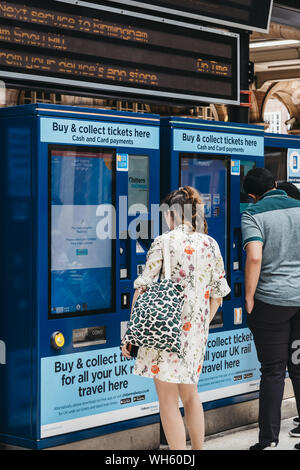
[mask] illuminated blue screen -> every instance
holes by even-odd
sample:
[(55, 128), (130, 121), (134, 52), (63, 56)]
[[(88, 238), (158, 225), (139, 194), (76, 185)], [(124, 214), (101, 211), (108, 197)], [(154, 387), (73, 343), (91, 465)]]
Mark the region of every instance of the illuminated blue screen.
[(226, 247), (227, 237), (227, 164), (225, 160), (216, 158), (192, 157), (188, 157), (182, 156), (181, 161), (181, 185), (184, 186), (186, 185), (194, 187), (199, 191), (204, 207), (204, 213), (208, 226), (208, 234), (218, 241), (225, 264), (227, 259), (227, 251)]
[(98, 229), (101, 218), (100, 213), (105, 204), (113, 204), (113, 152), (88, 151), (55, 147), (50, 153), (51, 175), (51, 301), (50, 311), (52, 315), (77, 314), (112, 309), (113, 302), (112, 267), (112, 238), (99, 238)]

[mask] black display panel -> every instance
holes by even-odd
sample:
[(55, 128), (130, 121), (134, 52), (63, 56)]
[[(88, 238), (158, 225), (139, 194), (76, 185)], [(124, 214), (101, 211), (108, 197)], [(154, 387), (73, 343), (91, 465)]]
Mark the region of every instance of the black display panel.
[(274, 176), (277, 181), (287, 181), (287, 157), (288, 151), (286, 148), (270, 147), (265, 147), (265, 168), (269, 170)]
[[(153, 0), (144, 2), (136, 0), (129, 0), (126, 2), (126, 8), (133, 8), (141, 11), (150, 9), (152, 14), (165, 14), (180, 17), (184, 20), (199, 20), (211, 22), (215, 24), (225, 24), (237, 28), (260, 31), (267, 31), (269, 26), (270, 17), (272, 12), (273, 0), (183, 0)], [(107, 0), (106, 3), (121, 6), (125, 8), (124, 1), (123, 3), (119, 0)], [(96, 0), (92, 0), (93, 3), (98, 4), (103, 3)]]
[(209, 102), (239, 104), (239, 35), (234, 33), (225, 33), (196, 26), (178, 26), (105, 11), (105, 8), (98, 10), (51, 1), (43, 2), (43, 8), (39, 7), (38, 2), (33, 1), (28, 4), (11, 1), (0, 3), (0, 63), (2, 79), (8, 83), (22, 81), (36, 81), (45, 82), (49, 85), (81, 88), (101, 94), (118, 95), (123, 94), (139, 98), (143, 97), (152, 100), (177, 100), (190, 103)]

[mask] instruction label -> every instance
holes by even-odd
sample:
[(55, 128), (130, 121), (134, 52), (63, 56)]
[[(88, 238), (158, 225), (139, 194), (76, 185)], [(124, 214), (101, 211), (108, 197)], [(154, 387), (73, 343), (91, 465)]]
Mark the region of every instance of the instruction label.
[(153, 380), (136, 376), (132, 373), (135, 359), (128, 359), (123, 357), (119, 348), (100, 349), (92, 351), (45, 358), (41, 358), (41, 437), (43, 438), (93, 427), (126, 420), (158, 413), (158, 401)]
[(128, 172), (129, 166), (128, 154), (117, 154), (116, 164), (117, 166), (117, 171), (124, 171)]
[(287, 180), (297, 186), (298, 189), (300, 189), (300, 149), (288, 149), (287, 160)]
[(264, 136), (232, 134), (217, 132), (198, 131), (185, 129), (174, 129), (174, 151), (199, 152), (207, 152), (213, 154), (245, 155), (256, 156), (264, 156)]
[(87, 121), (81, 120), (72, 120), (46, 117), (40, 119), (40, 124), (41, 142), (97, 146), (122, 147), (152, 149), (159, 149), (159, 128), (154, 126), (143, 126), (110, 122)]
[(231, 175), (235, 175), (239, 176), (240, 174), (240, 160), (231, 160)]
[(209, 334), (204, 362), (202, 367), (198, 390), (203, 401), (210, 401), (249, 392), (258, 390), (260, 379), (260, 367), (252, 334), (248, 328), (239, 329)]

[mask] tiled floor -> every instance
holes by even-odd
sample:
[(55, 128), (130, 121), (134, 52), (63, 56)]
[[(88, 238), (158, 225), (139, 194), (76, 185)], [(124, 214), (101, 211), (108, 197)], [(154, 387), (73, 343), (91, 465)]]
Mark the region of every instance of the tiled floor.
[[(238, 428), (218, 434), (212, 436), (208, 436), (205, 441), (204, 450), (248, 450), (251, 445), (257, 443), (258, 439), (258, 429), (257, 425), (252, 425), (246, 427)], [(288, 433), (290, 430), (296, 427), (292, 419), (282, 420), (279, 445), (273, 450), (294, 450), (294, 445), (300, 442), (299, 438), (290, 437)], [(167, 449), (167, 446), (161, 446), (161, 448)], [(189, 445), (187, 449), (191, 449)]]
[[(213, 436), (208, 436), (205, 443), (204, 450), (246, 450), (258, 441), (258, 430), (257, 425), (236, 429), (228, 432)], [(287, 419), (282, 421), (281, 427), (280, 440), (278, 446), (273, 450), (294, 450), (294, 445), (300, 442), (300, 438), (290, 437), (288, 433), (290, 430), (296, 427), (292, 419)]]

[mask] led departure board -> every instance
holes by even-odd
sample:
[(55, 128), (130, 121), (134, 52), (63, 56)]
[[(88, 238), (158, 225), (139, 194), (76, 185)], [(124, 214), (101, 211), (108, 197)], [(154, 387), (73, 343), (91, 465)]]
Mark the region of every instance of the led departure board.
[[(183, 0), (152, 0), (148, 1), (128, 0), (125, 3), (120, 0), (107, 0), (107, 4), (121, 5), (123, 7), (137, 9), (140, 11), (145, 10), (150, 10), (155, 12), (159, 15), (165, 15), (176, 16), (186, 20), (198, 20), (216, 24), (222, 24), (233, 27), (253, 31), (267, 32), (269, 27), (273, 4), (273, 0)], [(103, 3), (96, 0), (90, 0), (96, 4)]]
[(103, 10), (70, 5), (52, 1), (43, 2), (43, 9), (33, 0), (28, 5), (10, 1), (0, 2), (0, 78), (8, 83), (29, 82), (40, 82), (47, 83), (52, 87), (84, 89), (99, 95), (123, 95), (154, 100), (166, 100), (190, 102), (212, 102), (234, 104), (239, 104), (239, 34), (227, 33), (194, 25), (178, 26), (170, 22), (133, 17)]

